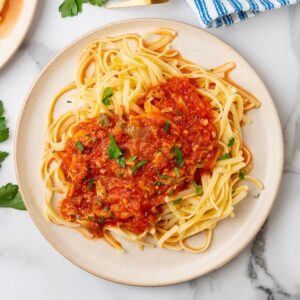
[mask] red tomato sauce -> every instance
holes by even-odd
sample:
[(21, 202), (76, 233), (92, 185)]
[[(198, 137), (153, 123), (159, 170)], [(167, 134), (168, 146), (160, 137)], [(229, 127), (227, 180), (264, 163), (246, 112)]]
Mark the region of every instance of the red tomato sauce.
[[(138, 234), (150, 228), (156, 221), (161, 211), (165, 196), (174, 195), (184, 189), (194, 180), (201, 185), (199, 174), (204, 171), (209, 171), (214, 167), (219, 151), (217, 137), (217, 130), (213, 124), (214, 120), (210, 102), (199, 95), (194, 85), (187, 79), (174, 78), (164, 84), (151, 88), (144, 98), (140, 99), (137, 104), (142, 108), (152, 103), (152, 111), (139, 115), (124, 116), (122, 121), (116, 116), (112, 118), (105, 114), (77, 125), (74, 129), (72, 138), (67, 141), (65, 150), (59, 153), (62, 160), (61, 168), (70, 186), (69, 192), (61, 203), (61, 214), (67, 220), (73, 222), (80, 222), (85, 226), (97, 237), (103, 236), (103, 227), (109, 225), (116, 226), (134, 233)], [(111, 137), (121, 152), (118, 158), (110, 158), (108, 151), (112, 144)]]

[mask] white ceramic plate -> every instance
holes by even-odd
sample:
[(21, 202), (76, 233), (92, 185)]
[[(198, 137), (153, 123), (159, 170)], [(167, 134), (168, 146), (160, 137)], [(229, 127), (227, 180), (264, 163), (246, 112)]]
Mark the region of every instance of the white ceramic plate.
[(23, 0), (23, 3), (20, 15), (19, 16), (14, 27), (12, 29), (4, 38), (0, 38), (0, 70), (13, 55), (16, 51), (25, 37), (26, 34), (29, 29), (31, 23), (33, 19), (35, 10), (37, 5), (37, 0)]
[[(62, 254), (71, 261), (86, 270), (100, 277), (113, 281), (132, 285), (151, 286), (172, 284), (188, 280), (207, 273), (222, 266), (240, 252), (253, 238), (265, 221), (272, 207), (281, 178), (283, 159), (283, 145), (281, 129), (277, 113), (271, 98), (263, 83), (255, 72), (241, 56), (219, 39), (207, 33), (189, 25), (172, 21), (155, 19), (139, 19), (117, 23), (100, 28), (84, 36), (67, 47), (51, 61), (41, 74), (28, 96), (22, 110), (17, 131), (15, 148), (16, 171), (21, 192), (31, 217), (47, 240)], [(46, 126), (47, 113), (53, 96), (61, 87), (74, 79), (77, 60), (81, 49), (90, 41), (98, 37), (118, 35), (125, 33), (144, 33), (160, 27), (173, 29), (178, 32), (178, 36), (174, 43), (174, 47), (180, 50), (184, 57), (207, 68), (215, 66), (230, 60), (236, 61), (237, 68), (232, 75), (233, 79), (258, 97), (262, 103), (261, 109), (250, 112), (254, 123), (245, 129), (245, 138), (254, 155), (254, 167), (253, 174), (262, 180), (266, 188), (257, 200), (251, 195), (236, 207), (236, 218), (225, 220), (218, 225), (215, 231), (212, 244), (207, 252), (200, 254), (177, 252), (156, 248), (147, 248), (143, 251), (139, 251), (135, 245), (123, 242), (127, 253), (123, 254), (113, 250), (109, 245), (102, 240), (88, 240), (76, 231), (47, 222), (43, 215), (43, 189), (39, 173), (43, 151), (43, 138)]]

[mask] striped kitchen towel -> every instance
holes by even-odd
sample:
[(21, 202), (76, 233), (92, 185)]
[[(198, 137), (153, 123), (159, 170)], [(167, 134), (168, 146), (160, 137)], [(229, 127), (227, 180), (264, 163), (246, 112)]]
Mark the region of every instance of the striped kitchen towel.
[(187, 2), (192, 8), (199, 18), (201, 23), (201, 26), (210, 28), (225, 27), (254, 16), (259, 14), (265, 11), (279, 8), (287, 5), (291, 5), (300, 2), (300, 0), (186, 0)]

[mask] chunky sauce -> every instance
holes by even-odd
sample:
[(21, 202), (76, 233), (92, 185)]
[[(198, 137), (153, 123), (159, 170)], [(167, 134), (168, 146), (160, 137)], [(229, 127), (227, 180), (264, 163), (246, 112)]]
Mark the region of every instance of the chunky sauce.
[[(63, 217), (72, 222), (80, 221), (96, 236), (101, 236), (103, 232), (103, 226), (109, 225), (118, 226), (137, 234), (149, 228), (156, 222), (166, 195), (175, 194), (186, 188), (194, 179), (199, 183), (199, 172), (208, 171), (214, 167), (218, 153), (217, 133), (213, 123), (212, 109), (208, 101), (200, 97), (195, 88), (188, 79), (173, 78), (164, 84), (151, 88), (145, 97), (138, 101), (138, 105), (143, 108), (146, 103), (152, 103), (152, 111), (141, 115), (124, 116), (122, 122), (118, 117), (110, 118), (106, 115), (81, 123), (75, 127), (72, 138), (67, 141), (65, 150), (59, 153), (62, 159), (62, 169), (71, 187), (68, 194), (61, 204), (61, 212)], [(120, 159), (109, 159), (108, 149), (112, 142), (112, 137), (122, 152), (125, 160), (125, 167)]]

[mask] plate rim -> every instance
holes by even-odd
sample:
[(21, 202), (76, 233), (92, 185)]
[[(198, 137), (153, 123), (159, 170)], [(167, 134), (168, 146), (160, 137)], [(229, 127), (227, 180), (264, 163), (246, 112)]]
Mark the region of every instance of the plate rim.
[[(268, 89), (254, 68), (250, 65), (246, 59), (219, 37), (196, 26), (185, 22), (163, 18), (133, 18), (114, 22), (95, 28), (80, 36), (65, 46), (47, 63), (34, 81), (24, 99), (21, 107), (16, 126), (14, 142), (14, 164), (16, 177), (20, 192), (31, 219), (42, 235), (52, 247), (67, 259), (67, 260), (83, 270), (99, 278), (109, 281), (130, 286), (153, 287), (167, 286), (185, 282), (201, 277), (209, 273), (222, 267), (243, 251), (255, 237), (267, 219), (270, 214), (275, 202), (283, 175), (284, 157), (284, 152), (283, 133), (277, 109)], [(17, 159), (18, 139), (22, 117), (33, 89), (38, 82), (40, 78), (47, 70), (50, 65), (66, 50), (83, 39), (96, 32), (101, 31), (107, 28), (126, 23), (140, 22), (157, 21), (167, 22), (171, 25), (174, 24), (187, 26), (194, 30), (200, 31), (204, 34), (222, 43), (224, 47), (229, 48), (244, 63), (253, 71), (257, 79), (261, 84), (270, 100), (270, 107), (275, 118), (275, 129), (278, 134), (278, 144), (280, 144), (278, 151), (278, 155), (281, 159), (277, 163), (278, 174), (273, 182), (275, 187), (272, 190), (271, 199), (268, 210), (256, 226), (255, 230), (249, 234), (247, 239), (238, 247), (224, 260), (213, 267), (208, 268), (205, 272), (198, 271), (198, 274), (192, 274), (183, 278), (175, 279), (169, 279), (161, 283), (141, 283), (130, 279), (118, 280), (112, 277), (108, 274), (98, 274), (75, 258), (68, 255), (64, 249), (43, 229), (38, 220), (30, 210), (29, 200), (24, 197), (23, 189), (21, 184)]]
[[(9, 62), (17, 51), (23, 42), (29, 31), (34, 19), (35, 14), (37, 10), (38, 2), (38, 0), (30, 0), (34, 2), (32, 8), (29, 15), (28, 14), (28, 19), (26, 19), (26, 23), (25, 23), (23, 31), (14, 47), (10, 50), (10, 52), (2, 62), (0, 60), (0, 70), (4, 68)], [(24, 4), (25, 5), (26, 5), (25, 1)], [(13, 35), (13, 30), (12, 33)]]

